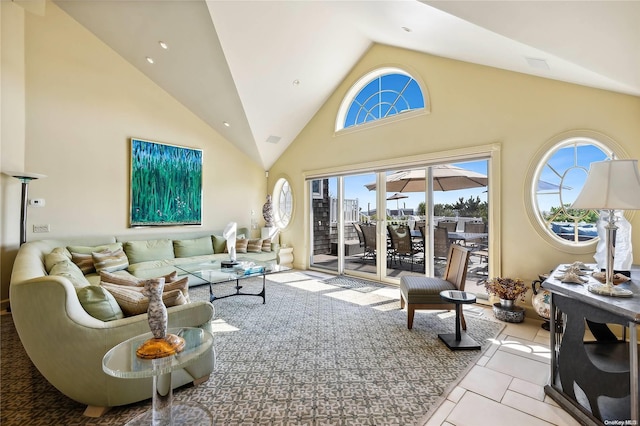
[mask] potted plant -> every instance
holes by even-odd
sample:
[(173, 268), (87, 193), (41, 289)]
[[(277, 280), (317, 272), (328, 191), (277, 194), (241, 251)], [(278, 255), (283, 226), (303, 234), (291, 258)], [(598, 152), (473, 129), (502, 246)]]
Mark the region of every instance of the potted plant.
[(493, 305), (494, 314), (498, 319), (509, 322), (522, 322), (524, 319), (524, 308), (518, 307), (514, 303), (519, 299), (524, 302), (526, 293), (528, 289), (522, 280), (518, 278), (514, 279), (510, 278), (495, 277), (485, 281), (485, 288), (489, 294), (493, 294), (499, 298), (500, 302)]

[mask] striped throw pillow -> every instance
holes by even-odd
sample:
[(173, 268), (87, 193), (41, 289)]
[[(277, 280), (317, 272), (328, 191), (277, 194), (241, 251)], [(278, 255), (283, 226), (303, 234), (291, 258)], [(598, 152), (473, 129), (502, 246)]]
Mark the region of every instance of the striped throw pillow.
[(249, 239), (247, 245), (247, 252), (249, 252), (258, 253), (262, 251), (262, 239)]
[(91, 254), (96, 271), (99, 272), (103, 271), (110, 272), (126, 269), (129, 265), (128, 258), (121, 248), (113, 251), (106, 250), (99, 252), (94, 252)]

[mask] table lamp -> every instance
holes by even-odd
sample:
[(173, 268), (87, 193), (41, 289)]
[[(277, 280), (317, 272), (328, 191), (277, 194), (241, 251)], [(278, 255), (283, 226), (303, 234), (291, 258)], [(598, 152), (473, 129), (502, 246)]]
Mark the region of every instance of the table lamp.
[(607, 254), (605, 275), (606, 279), (605, 284), (593, 284), (588, 287), (589, 291), (597, 294), (618, 297), (632, 297), (633, 293), (629, 290), (615, 287), (613, 283), (616, 233), (617, 228), (615, 210), (640, 210), (640, 173), (637, 166), (637, 160), (610, 160), (591, 163), (590, 169), (584, 185), (580, 193), (570, 208), (605, 210), (609, 210), (609, 219), (605, 227), (606, 231), (606, 240)]
[(28, 198), (28, 185), (31, 180), (35, 180), (40, 178), (44, 178), (47, 176), (41, 174), (22, 172), (4, 172), (7, 174), (21, 181), (22, 183), (21, 206), (20, 239), (20, 245), (24, 244), (26, 241), (27, 208)]

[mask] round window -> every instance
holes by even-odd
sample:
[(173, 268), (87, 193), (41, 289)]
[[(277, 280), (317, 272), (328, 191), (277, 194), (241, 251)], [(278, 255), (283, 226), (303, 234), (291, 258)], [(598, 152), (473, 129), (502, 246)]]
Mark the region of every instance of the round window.
[(598, 137), (578, 136), (564, 137), (556, 140), (540, 161), (531, 179), (531, 207), (537, 223), (545, 232), (547, 239), (565, 247), (590, 247), (597, 241), (598, 235), (596, 225), (599, 215), (596, 210), (572, 209), (571, 206), (582, 190), (588, 174), (591, 163), (611, 159), (616, 157), (612, 148)]
[(293, 198), (289, 182), (284, 178), (279, 178), (274, 187), (274, 198), (273, 202), (274, 206), (274, 219), (277, 227), (282, 229), (287, 227), (291, 220), (293, 209)]

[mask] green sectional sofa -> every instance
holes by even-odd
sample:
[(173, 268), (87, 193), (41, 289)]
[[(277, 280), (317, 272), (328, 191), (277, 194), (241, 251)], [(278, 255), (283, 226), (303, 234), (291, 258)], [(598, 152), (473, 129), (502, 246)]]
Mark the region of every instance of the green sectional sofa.
[[(128, 235), (42, 240), (25, 243), (19, 249), (12, 272), (10, 287), (10, 305), (14, 323), (22, 343), (30, 359), (47, 380), (61, 392), (72, 399), (88, 406), (85, 415), (99, 416), (109, 407), (133, 403), (152, 397), (152, 379), (122, 379), (109, 376), (102, 369), (102, 358), (107, 351), (124, 340), (149, 331), (146, 312), (129, 316), (124, 315), (109, 291), (104, 291), (101, 272), (128, 278), (149, 278), (173, 274), (174, 285), (183, 282), (194, 285), (191, 278), (175, 276), (175, 264), (217, 259), (228, 259), (229, 254), (224, 252), (225, 242), (220, 240), (222, 232), (202, 231), (155, 234), (144, 234), (142, 230)], [(187, 285), (173, 291), (182, 301), (174, 306), (168, 306), (169, 327), (199, 327), (210, 331), (214, 313), (214, 306), (206, 301), (189, 301)], [(171, 375), (173, 388), (208, 379), (215, 366), (215, 351)], [(267, 244), (264, 251), (237, 255), (266, 261), (277, 260), (277, 244)], [(238, 239), (250, 233), (245, 227), (238, 231)]]

